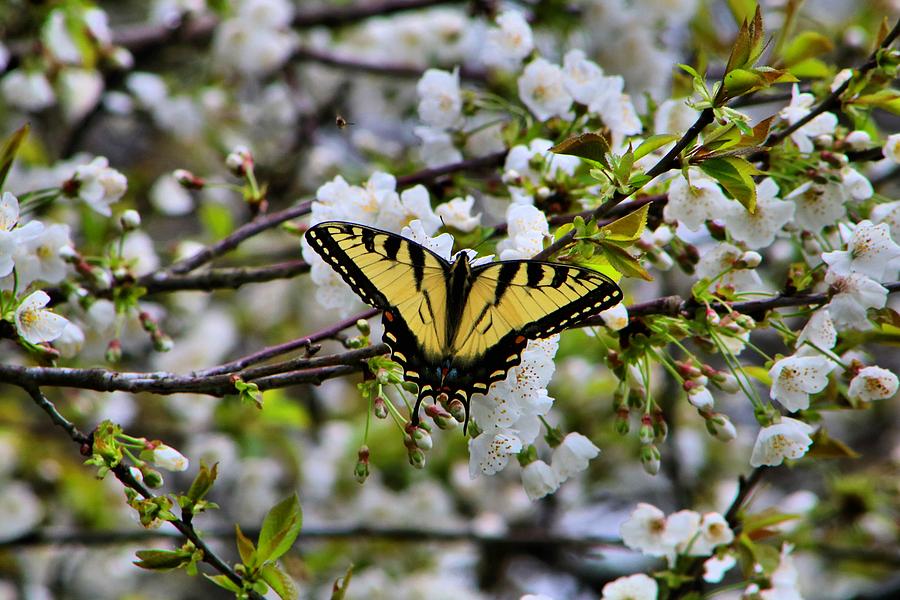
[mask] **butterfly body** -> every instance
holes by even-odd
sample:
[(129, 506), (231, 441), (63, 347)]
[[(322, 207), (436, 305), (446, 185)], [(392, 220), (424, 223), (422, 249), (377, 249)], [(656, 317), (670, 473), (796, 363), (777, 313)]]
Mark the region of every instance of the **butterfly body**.
[(383, 340), (391, 347), (393, 358), (403, 367), (405, 379), (417, 384), (420, 390), (412, 419), (416, 424), (419, 404), (427, 397), (461, 401), (465, 409), (467, 423), (470, 394), (487, 392), (492, 384), (505, 379), (510, 368), (519, 364), (528, 339), (548, 337), (622, 301), (622, 292), (612, 280), (589, 269), (531, 260), (502, 261), (473, 266), (463, 251), (451, 263), (425, 247), (396, 234), (353, 223), (332, 221), (321, 223), (309, 229), (305, 237), (311, 246), (365, 302), (382, 310)]

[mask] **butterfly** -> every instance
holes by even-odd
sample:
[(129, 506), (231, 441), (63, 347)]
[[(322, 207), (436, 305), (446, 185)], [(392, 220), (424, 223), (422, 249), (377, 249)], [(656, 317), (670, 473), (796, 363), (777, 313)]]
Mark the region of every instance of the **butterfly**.
[(308, 243), (366, 303), (382, 311), (383, 340), (392, 350), (392, 358), (402, 366), (405, 380), (418, 384), (418, 395), (410, 422), (417, 424), (420, 404), (429, 397), (444, 404), (459, 400), (465, 409), (464, 432), (469, 422), (469, 402), (473, 393), (487, 393), (493, 383), (506, 379), (508, 370), (519, 364), (528, 340), (551, 336), (621, 302), (623, 293), (613, 280), (591, 269), (533, 260), (507, 260), (472, 266), (466, 252), (457, 253), (452, 263), (421, 245), (397, 234), (354, 223), (331, 221), (312, 226), (304, 235)]

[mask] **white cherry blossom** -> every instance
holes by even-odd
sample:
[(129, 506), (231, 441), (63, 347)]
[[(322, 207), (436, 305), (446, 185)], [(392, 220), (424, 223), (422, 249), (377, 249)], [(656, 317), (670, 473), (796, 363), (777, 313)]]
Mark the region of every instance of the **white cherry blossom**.
[(472, 210), (475, 200), (472, 195), (468, 195), (464, 198), (458, 197), (437, 206), (434, 213), (440, 218), (445, 226), (451, 227), (463, 232), (471, 232), (481, 224), (481, 213), (472, 216)]
[(564, 85), (575, 101), (584, 105), (588, 105), (604, 92), (605, 79), (603, 69), (593, 61), (587, 59), (584, 50), (574, 49), (566, 53), (563, 59), (563, 73)]
[(826, 226), (833, 225), (845, 216), (846, 212), (847, 191), (841, 183), (831, 182), (824, 184), (807, 181), (796, 188), (787, 195), (784, 199), (793, 201), (796, 205), (795, 220), (797, 225), (802, 229), (816, 233), (820, 232)]
[(888, 290), (876, 281), (860, 273), (851, 272), (848, 276), (841, 276), (829, 269), (826, 273), (825, 283), (829, 285), (833, 293), (827, 308), (834, 323), (839, 329), (848, 328), (860, 330), (866, 330), (872, 327), (867, 316), (867, 309), (885, 307)]
[(691, 542), (689, 554), (693, 556), (709, 556), (718, 546), (730, 544), (734, 539), (734, 533), (725, 519), (721, 514), (713, 512), (703, 514), (700, 522), (698, 535)]
[(695, 274), (698, 278), (715, 279), (711, 286), (724, 285), (730, 285), (739, 291), (759, 291), (763, 289), (763, 284), (756, 270), (750, 269), (733, 269), (733, 265), (745, 255), (742, 250), (730, 244), (723, 242), (703, 254), (695, 269)]
[[(808, 352), (817, 352), (816, 348), (823, 350), (827, 350), (833, 348), (837, 341), (837, 331), (827, 309), (820, 309), (813, 314), (798, 336), (795, 346), (798, 350), (798, 355)], [(806, 342), (816, 347), (812, 348), (804, 342)]]
[[(797, 146), (801, 153), (811, 153), (814, 147), (811, 140), (821, 136), (833, 134), (838, 121), (835, 114), (828, 112), (820, 114), (791, 134), (790, 138)], [(790, 104), (779, 112), (779, 116), (793, 125), (810, 113), (815, 102), (815, 98), (812, 94), (804, 93), (799, 93), (799, 86), (795, 83), (792, 88), (792, 96)]]
[(811, 435), (815, 429), (805, 422), (787, 417), (781, 417), (779, 422), (761, 429), (755, 442), (750, 460), (751, 466), (756, 467), (765, 465), (772, 466), (778, 466), (786, 459), (798, 459), (805, 455), (812, 443)]
[(104, 80), (99, 71), (92, 69), (86, 69), (69, 67), (61, 70), (57, 82), (60, 104), (66, 123), (75, 124), (81, 121), (97, 104), (100, 100), (104, 89)]
[(790, 356), (777, 361), (769, 371), (769, 375), (772, 380), (770, 391), (770, 397), (778, 401), (791, 412), (805, 409), (809, 407), (809, 396), (824, 390), (828, 382), (828, 374), (837, 366), (830, 359), (820, 356)]
[(175, 472), (185, 471), (189, 466), (189, 460), (175, 449), (164, 444), (160, 444), (152, 450), (152, 459), (155, 465), (164, 469)]
[(853, 400), (862, 401), (885, 400), (895, 395), (900, 384), (897, 375), (889, 370), (876, 366), (871, 366), (861, 369), (851, 380), (848, 391), (848, 397)]
[(751, 213), (741, 204), (734, 202), (728, 203), (726, 211), (722, 217), (724, 221), (728, 232), (734, 240), (744, 242), (748, 248), (757, 249), (768, 247), (773, 243), (778, 232), (793, 219), (796, 205), (791, 202), (781, 200), (777, 198), (778, 189), (774, 179), (767, 178), (757, 185), (757, 200), (755, 212)]
[(772, 573), (770, 579), (771, 587), (760, 591), (759, 595), (762, 600), (803, 600), (798, 587), (799, 575), (795, 566), (791, 553), (794, 547), (789, 544), (783, 544), (778, 567)]
[(62, 248), (71, 247), (72, 243), (70, 237), (69, 226), (62, 224), (53, 224), (47, 227), (42, 227), (39, 234), (21, 239), (17, 246), (15, 254), (15, 262), (20, 286), (23, 288), (34, 281), (41, 281), (52, 284), (56, 284), (63, 280), (67, 272), (67, 266), (60, 252)]
[(570, 110), (573, 99), (566, 88), (562, 69), (557, 65), (553, 64), (542, 58), (537, 58), (528, 64), (518, 80), (518, 90), (520, 99), (540, 121), (545, 121), (556, 115), (564, 119), (570, 119), (575, 116)]
[(628, 519), (624, 521), (620, 527), (620, 534), (625, 545), (630, 548), (651, 556), (666, 556), (673, 552), (673, 546), (666, 536), (667, 523), (665, 513), (655, 506), (645, 503), (639, 503)]
[(57, 101), (49, 81), (43, 72), (19, 69), (10, 70), (0, 81), (0, 93), (9, 105), (29, 112), (38, 112), (51, 106)]
[(571, 432), (563, 439), (562, 443), (553, 450), (551, 465), (560, 482), (564, 481), (587, 468), (590, 460), (599, 455), (600, 451), (590, 439), (577, 432)]
[(124, 194), (127, 188), (127, 181), (124, 175), (109, 166), (108, 160), (102, 156), (96, 158), (88, 164), (77, 167), (72, 178), (78, 182), (78, 196), (96, 212), (105, 216), (111, 216), (110, 204), (119, 200)]
[(846, 166), (841, 169), (842, 184), (851, 198), (856, 201), (866, 200), (872, 196), (874, 192), (872, 185), (868, 178), (855, 169), (849, 166)]
[(599, 313), (599, 316), (603, 319), (605, 326), (614, 331), (619, 331), (628, 325), (629, 321), (629, 316), (627, 307), (623, 301), (612, 307)]
[(15, 322), (18, 333), (23, 339), (32, 344), (53, 341), (61, 335), (69, 322), (67, 319), (44, 308), (50, 301), (49, 295), (41, 290), (33, 292), (22, 301), (15, 312)]
[(703, 580), (709, 583), (717, 583), (721, 582), (727, 572), (736, 565), (737, 561), (732, 554), (725, 554), (723, 557), (713, 556), (704, 562), (704, 571)]
[(429, 167), (434, 167), (462, 161), (463, 156), (460, 150), (455, 146), (452, 136), (446, 130), (424, 126), (416, 126), (413, 131), (422, 142), (418, 149), (419, 158)]
[(561, 172), (571, 176), (582, 162), (578, 157), (551, 153), (549, 149), (553, 146), (553, 141), (541, 138), (535, 138), (527, 145), (517, 145), (511, 148), (506, 158), (504, 168), (506, 172), (513, 171), (535, 184), (545, 179), (552, 180)]
[(429, 126), (440, 128), (451, 128), (457, 125), (461, 119), (462, 99), (459, 83), (459, 73), (458, 68), (452, 72), (435, 69), (427, 69), (417, 84), (416, 89), (419, 97), (418, 112), (420, 119)]
[(491, 433), (486, 432), (474, 438), (470, 438), (468, 443), (469, 457), (469, 469), (470, 477), (474, 479), (481, 473), (488, 475), (493, 475), (505, 468), (511, 455), (515, 455), (522, 450), (523, 444), (514, 431), (499, 430)]
[(731, 201), (726, 197), (716, 181), (706, 176), (700, 171), (692, 168), (689, 173), (690, 183), (683, 177), (679, 176), (675, 177), (668, 191), (668, 201), (664, 209), (665, 220), (678, 222), (694, 232), (704, 225), (705, 221), (722, 217)]
[(896, 133), (889, 136), (886, 140), (883, 149), (884, 156), (895, 163), (900, 163), (900, 133)]
[(529, 259), (542, 250), (544, 236), (549, 235), (549, 227), (545, 214), (533, 205), (518, 203), (512, 203), (507, 209), (506, 217), (508, 238), (497, 244), (497, 251), (501, 260), (522, 259)]
[(172, 174), (168, 173), (159, 177), (154, 183), (149, 192), (150, 203), (163, 215), (175, 216), (186, 215), (194, 209), (194, 201), (190, 192), (176, 180)]
[(619, 578), (604, 585), (602, 589), (602, 596), (601, 600), (657, 600), (658, 596), (658, 584), (654, 579), (642, 573)]
[(892, 237), (896, 239), (900, 239), (900, 200), (875, 205), (872, 209), (869, 216), (873, 222), (878, 224), (885, 223), (890, 227)]
[(559, 488), (560, 480), (555, 471), (546, 462), (539, 460), (535, 460), (524, 467), (521, 474), (523, 486), (529, 498), (533, 501), (543, 497), (554, 492)]
[(891, 239), (891, 233), (887, 224), (873, 225), (871, 221), (865, 220), (857, 224), (847, 245), (847, 250), (828, 252), (822, 255), (823, 261), (829, 265), (829, 271), (839, 276), (846, 276), (853, 272), (858, 273), (879, 281), (883, 280), (885, 273), (890, 267), (892, 262), (900, 257), (900, 246)]
[(516, 69), (523, 59), (530, 54), (533, 48), (533, 37), (531, 28), (522, 12), (509, 10), (500, 14), (496, 20), (497, 27), (488, 31), (484, 50), (482, 56), (484, 61), (487, 66), (509, 69)]
[(699, 114), (698, 111), (688, 106), (684, 99), (665, 99), (657, 108), (654, 118), (654, 134), (675, 134), (680, 135), (686, 132), (696, 120)]

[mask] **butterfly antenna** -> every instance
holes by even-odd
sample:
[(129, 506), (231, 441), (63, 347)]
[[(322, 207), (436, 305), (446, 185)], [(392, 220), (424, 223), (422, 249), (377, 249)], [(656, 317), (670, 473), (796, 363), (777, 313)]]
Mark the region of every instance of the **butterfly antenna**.
[(419, 412), (421, 404), (424, 398), (424, 396), (420, 394), (417, 398), (414, 408), (411, 415), (411, 423), (413, 426), (417, 426), (419, 422)]

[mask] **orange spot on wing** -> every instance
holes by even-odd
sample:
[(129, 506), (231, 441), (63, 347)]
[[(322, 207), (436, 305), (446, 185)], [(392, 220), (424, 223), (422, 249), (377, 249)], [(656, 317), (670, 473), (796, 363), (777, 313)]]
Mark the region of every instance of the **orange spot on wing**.
[(389, 311), (385, 311), (384, 314), (385, 318), (390, 322), (393, 322), (394, 318), (393, 314)]
[(524, 336), (520, 335), (516, 337), (515, 342), (517, 344), (521, 344), (525, 342), (526, 340), (526, 338)]

